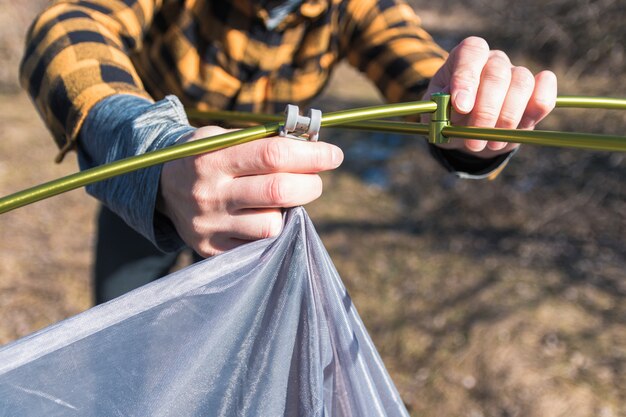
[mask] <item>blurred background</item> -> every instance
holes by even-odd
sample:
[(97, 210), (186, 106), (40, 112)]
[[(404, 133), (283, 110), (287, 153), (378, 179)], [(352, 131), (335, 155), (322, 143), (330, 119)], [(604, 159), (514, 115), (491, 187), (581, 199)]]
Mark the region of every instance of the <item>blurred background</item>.
[[(496, 181), (488, 182), (459, 181), (431, 161), (419, 137), (327, 131), (325, 139), (342, 145), (347, 159), (339, 171), (325, 175), (325, 194), (307, 208), (412, 415), (427, 416), (626, 416), (626, 159), (624, 154), (525, 146)], [(559, 77), (559, 94), (626, 96), (626, 6), (622, 0), (530, 0), (523, 2), (501, 0), (427, 1), (411, 1), (430, 33), (448, 50), (468, 35), (484, 36), (493, 48), (506, 50), (517, 65), (553, 70)], [(90, 276), (96, 204), (82, 189), (0, 216), (0, 346), (92, 306)], [(0, 1), (0, 196), (76, 171), (72, 156), (59, 166), (53, 163), (56, 148), (28, 99), (18, 86), (17, 70), (26, 29), (37, 12), (48, 2), (40, 0)], [(626, 135), (626, 111), (556, 109), (540, 128)], [(381, 99), (367, 81), (342, 65), (317, 105), (325, 111), (377, 103)]]

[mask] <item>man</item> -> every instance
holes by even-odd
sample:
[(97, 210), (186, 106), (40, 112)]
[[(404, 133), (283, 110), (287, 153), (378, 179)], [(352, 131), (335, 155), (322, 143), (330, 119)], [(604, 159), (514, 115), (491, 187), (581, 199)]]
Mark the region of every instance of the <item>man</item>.
[[(413, 10), (401, 0), (115, 0), (59, 0), (40, 15), (31, 28), (22, 65), (22, 80), (60, 147), (61, 156), (76, 148), (82, 169), (182, 142), (218, 134), (225, 131), (217, 126), (190, 128), (178, 98), (189, 108), (280, 112), (287, 103), (304, 104), (320, 92), (337, 62), (344, 58), (366, 74), (389, 101), (419, 100), (441, 90), (452, 94), (453, 124), (531, 129), (556, 105), (556, 77), (550, 71), (534, 75), (526, 68), (513, 66), (504, 52), (490, 51), (486, 41), (474, 37), (464, 40), (447, 56), (423, 30)], [(166, 273), (174, 258), (134, 239), (117, 215), (161, 250), (175, 253), (187, 244), (203, 257), (213, 256), (252, 240), (276, 236), (282, 228), (281, 208), (306, 204), (320, 196), (323, 187), (318, 172), (336, 168), (344, 158), (340, 149), (325, 142), (311, 143), (270, 138), (151, 168), (88, 187), (115, 215), (104, 209), (100, 219), (99, 253), (96, 271), (98, 303)], [(431, 151), (445, 166), (462, 176), (483, 177), (500, 171), (517, 145), (475, 140), (455, 140)]]

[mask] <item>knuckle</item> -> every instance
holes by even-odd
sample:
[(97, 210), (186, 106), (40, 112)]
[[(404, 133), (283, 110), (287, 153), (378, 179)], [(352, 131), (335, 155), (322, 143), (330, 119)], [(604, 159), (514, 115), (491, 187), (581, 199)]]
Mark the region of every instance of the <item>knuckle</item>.
[(537, 99), (536, 101), (535, 99), (534, 107), (536, 108), (536, 112), (538, 116), (544, 116), (550, 112), (554, 109), (556, 103), (554, 100), (546, 99)]
[(193, 216), (190, 222), (190, 226), (192, 235), (192, 239), (197, 242), (199, 242), (203, 239), (201, 238), (207, 231), (206, 222), (204, 216), (198, 215), (197, 216)]
[(269, 180), (266, 191), (268, 200), (275, 206), (279, 207), (283, 206), (286, 201), (286, 187), (285, 182), (282, 176), (276, 175), (272, 175)]
[(314, 175), (312, 181), (311, 187), (311, 191), (313, 199), (314, 200), (318, 198), (322, 195), (323, 189), (323, 182), (320, 176), (318, 175)]
[(278, 213), (274, 215), (267, 216), (267, 219), (262, 223), (260, 233), (260, 237), (264, 239), (265, 238), (270, 238), (278, 236), (282, 230), (282, 219)]
[(194, 157), (192, 161), (192, 172), (197, 176), (201, 176), (204, 171), (204, 169), (205, 163), (203, 162), (201, 157)]
[(483, 78), (486, 81), (494, 82), (500, 84), (508, 84), (511, 79), (511, 69), (509, 64), (499, 59), (490, 59), (485, 66)]
[[(480, 108), (473, 111), (472, 114), (474, 120), (481, 125), (489, 125), (491, 122), (495, 122), (498, 118), (498, 111), (493, 108), (483, 106)], [(482, 126), (487, 127), (489, 126)]]
[(490, 51), (490, 59), (494, 59), (504, 61), (502, 62), (510, 63), (510, 59), (506, 53), (500, 50), (494, 50)]
[(516, 88), (523, 90), (527, 90), (532, 91), (535, 85), (535, 79), (531, 71), (528, 68), (519, 66), (512, 69), (512, 85)]
[(521, 116), (511, 111), (508, 111), (504, 110), (500, 113), (499, 118), (499, 124), (503, 127), (511, 128), (516, 127), (517, 127), (518, 124)]
[(277, 140), (268, 140), (263, 148), (260, 156), (261, 162), (263, 165), (273, 170), (277, 169), (283, 166), (288, 157), (288, 151), (286, 146), (282, 146), (281, 142)]
[(191, 197), (196, 206), (201, 209), (210, 206), (212, 199), (211, 193), (208, 193), (206, 189), (201, 186), (197, 185), (192, 188), (191, 193)]
[(315, 146), (315, 152), (309, 152), (313, 155), (312, 168), (311, 172), (317, 172), (329, 169), (335, 168), (341, 163), (336, 161), (343, 161), (343, 154), (340, 148), (321, 142), (309, 144)]
[(478, 84), (479, 80), (479, 72), (473, 71), (468, 68), (463, 68), (456, 71), (454, 75), (457, 83), (457, 87), (468, 86), (474, 86)]
[[(232, 196), (228, 193), (221, 190), (225, 187), (217, 187), (209, 188), (206, 183), (199, 183), (192, 187), (190, 192), (191, 200), (187, 202), (190, 204), (193, 211), (199, 215), (204, 215), (217, 214), (227, 210), (233, 202)], [(227, 187), (226, 190), (230, 190)]]
[(208, 239), (205, 239), (192, 246), (197, 253), (201, 256), (205, 258), (207, 258), (217, 254), (217, 251), (209, 241)]
[(464, 48), (470, 49), (480, 53), (483, 53), (489, 51), (489, 46), (486, 40), (482, 38), (475, 36), (471, 36), (464, 39), (459, 45)]
[(315, 171), (323, 169), (327, 167), (331, 164), (333, 156), (331, 148), (326, 146), (322, 147), (318, 146), (316, 148), (317, 151), (311, 153), (313, 160), (312, 165), (315, 169)]
[(213, 158), (211, 153), (195, 156), (190, 158), (192, 171), (198, 176), (204, 176), (206, 172), (207, 174), (213, 171), (212, 167), (213, 163)]

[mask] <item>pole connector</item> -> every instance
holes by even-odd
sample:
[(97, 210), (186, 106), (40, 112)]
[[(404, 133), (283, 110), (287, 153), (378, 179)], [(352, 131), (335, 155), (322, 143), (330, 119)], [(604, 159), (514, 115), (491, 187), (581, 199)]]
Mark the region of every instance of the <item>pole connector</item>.
[(307, 116), (301, 116), (299, 113), (299, 106), (288, 104), (285, 109), (285, 123), (280, 129), (279, 134), (281, 137), (285, 137), (302, 140), (317, 141), (319, 137), (319, 132), (321, 127), (322, 113), (319, 109), (309, 109)]
[(444, 136), (442, 132), (444, 128), (450, 125), (450, 94), (444, 93), (433, 93), (431, 96), (431, 100), (437, 104), (437, 110), (431, 115), (431, 119), (429, 127), (429, 134), (428, 139), (429, 143), (438, 144), (449, 143), (450, 139)]

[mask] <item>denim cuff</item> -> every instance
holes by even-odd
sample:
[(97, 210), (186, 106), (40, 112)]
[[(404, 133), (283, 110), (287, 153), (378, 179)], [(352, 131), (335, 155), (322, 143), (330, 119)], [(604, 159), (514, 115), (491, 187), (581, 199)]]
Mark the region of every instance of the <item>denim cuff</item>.
[[(176, 96), (169, 96), (158, 102), (154, 103), (139, 97), (128, 95), (115, 95), (102, 100), (92, 109), (81, 130), (78, 149), (79, 163), (82, 170), (103, 164), (164, 148), (175, 143), (194, 129), (190, 126), (181, 103)], [(136, 171), (87, 186), (87, 192), (101, 201), (134, 229), (151, 241), (159, 249), (166, 252), (178, 250), (184, 246), (173, 225), (167, 218), (156, 211), (156, 201), (158, 193), (162, 164)]]

